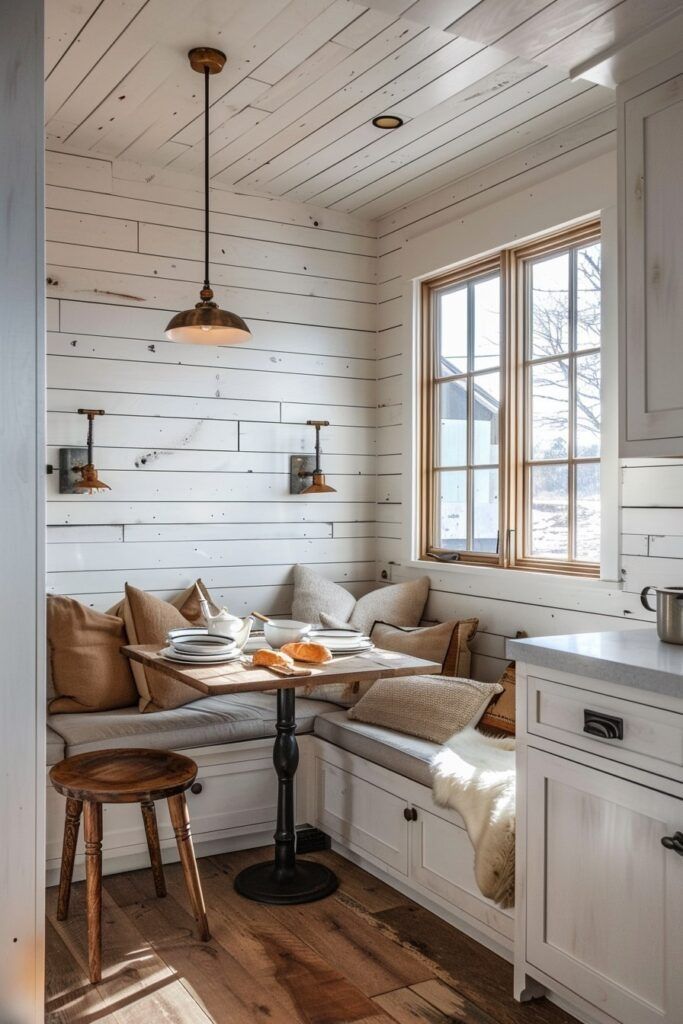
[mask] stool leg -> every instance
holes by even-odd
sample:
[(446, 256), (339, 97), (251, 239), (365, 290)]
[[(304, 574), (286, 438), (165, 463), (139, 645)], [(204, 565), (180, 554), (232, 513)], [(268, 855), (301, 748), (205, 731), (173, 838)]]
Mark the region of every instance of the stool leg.
[(150, 801), (142, 801), (141, 809), (156, 892), (157, 897), (166, 897), (166, 888), (162, 861), (154, 803)]
[(67, 797), (60, 878), (57, 911), (57, 919), (61, 921), (66, 920), (68, 913), (75, 856), (83, 805), (83, 801)]
[(102, 908), (102, 804), (86, 800), (84, 810), (85, 856), (86, 864), (86, 897), (89, 969), (90, 981), (94, 984), (101, 981), (101, 930)]
[(202, 941), (208, 941), (210, 937), (208, 922), (205, 907), (191, 835), (189, 814), (185, 797), (182, 793), (168, 798), (168, 806), (184, 874), (185, 882), (187, 887), (195, 918), (198, 924), (199, 936)]

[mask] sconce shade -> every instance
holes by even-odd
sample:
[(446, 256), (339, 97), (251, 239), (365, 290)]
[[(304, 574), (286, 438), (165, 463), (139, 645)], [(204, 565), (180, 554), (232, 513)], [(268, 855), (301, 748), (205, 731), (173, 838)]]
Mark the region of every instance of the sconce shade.
[(324, 474), (316, 471), (312, 475), (312, 483), (300, 494), (332, 493), (336, 493), (336, 489), (326, 484)]
[(226, 345), (239, 343), (248, 340), (252, 335), (243, 319), (236, 314), (220, 309), (214, 301), (200, 301), (194, 308), (177, 313), (168, 324), (165, 332), (168, 339), (175, 342), (208, 345)]
[(87, 492), (92, 494), (94, 490), (111, 490), (110, 486), (99, 480), (96, 469), (92, 463), (77, 467), (82, 479), (73, 485), (74, 492)]

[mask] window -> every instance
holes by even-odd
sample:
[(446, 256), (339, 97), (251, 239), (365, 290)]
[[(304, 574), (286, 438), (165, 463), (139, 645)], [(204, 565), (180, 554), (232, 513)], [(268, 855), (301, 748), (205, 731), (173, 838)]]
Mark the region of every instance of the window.
[(421, 543), (422, 557), (589, 575), (598, 574), (600, 549), (600, 226), (593, 223), (491, 256), (423, 285), (423, 324), (421, 418)]

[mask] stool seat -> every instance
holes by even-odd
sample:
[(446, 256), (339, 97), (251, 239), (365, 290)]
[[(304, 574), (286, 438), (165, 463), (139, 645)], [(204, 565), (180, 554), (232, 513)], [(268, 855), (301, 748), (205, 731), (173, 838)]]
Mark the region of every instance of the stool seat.
[(93, 984), (101, 981), (102, 861), (102, 804), (107, 803), (140, 803), (156, 892), (159, 897), (166, 896), (166, 890), (154, 801), (166, 798), (186, 884), (201, 940), (209, 941), (210, 934), (191, 836), (189, 814), (184, 793), (197, 777), (197, 765), (189, 758), (171, 751), (123, 748), (86, 752), (63, 760), (50, 769), (50, 779), (55, 789), (66, 798), (66, 810), (57, 916), (60, 921), (67, 918), (76, 848), (82, 813), (84, 817), (89, 974)]
[(79, 754), (61, 761), (50, 770), (50, 779), (55, 789), (66, 797), (103, 803), (133, 803), (164, 799), (185, 791), (191, 786), (197, 776), (197, 766), (189, 757), (173, 752), (153, 749), (117, 748)]

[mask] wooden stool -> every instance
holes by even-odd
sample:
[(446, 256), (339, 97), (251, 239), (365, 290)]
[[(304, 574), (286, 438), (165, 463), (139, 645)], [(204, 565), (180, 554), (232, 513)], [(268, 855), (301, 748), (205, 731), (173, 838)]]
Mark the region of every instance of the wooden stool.
[(194, 783), (198, 768), (191, 759), (173, 752), (143, 749), (111, 749), (84, 753), (63, 760), (50, 769), (50, 779), (55, 789), (67, 798), (57, 916), (60, 921), (67, 918), (75, 856), (81, 813), (84, 809), (87, 918), (90, 980), (94, 983), (101, 981), (102, 803), (140, 803), (157, 895), (162, 898), (166, 893), (154, 802), (166, 798), (191, 903), (201, 939), (208, 942), (210, 934), (191, 836), (189, 814), (184, 793)]

